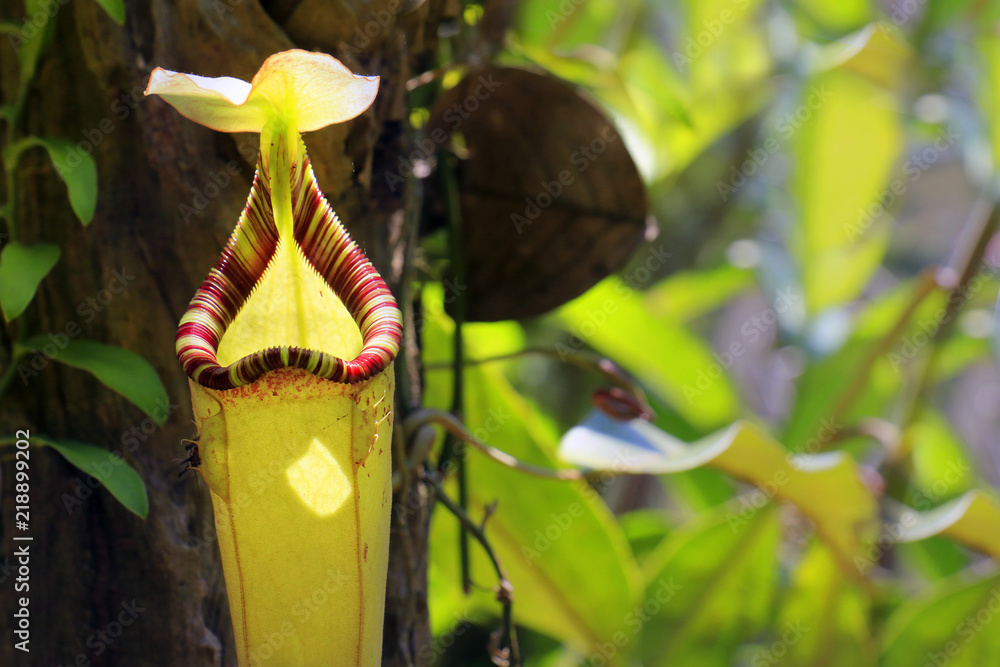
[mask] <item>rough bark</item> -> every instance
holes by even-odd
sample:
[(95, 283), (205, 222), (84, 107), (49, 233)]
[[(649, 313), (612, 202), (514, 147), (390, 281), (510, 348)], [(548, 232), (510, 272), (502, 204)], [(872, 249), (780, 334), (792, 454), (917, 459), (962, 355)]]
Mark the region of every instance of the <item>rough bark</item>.
[[(0, 665), (235, 665), (233, 638), (206, 487), (194, 476), (177, 477), (184, 438), (194, 436), (186, 378), (175, 360), (173, 339), (178, 319), (235, 225), (253, 176), (256, 135), (222, 135), (187, 121), (158, 99), (142, 99), (141, 92), (152, 67), (250, 79), (267, 55), (294, 46), (330, 52), (355, 70), (382, 76), (381, 92), (372, 110), (354, 122), (307, 135), (306, 140), (322, 190), (398, 295), (404, 279), (407, 234), (402, 188), (389, 189), (383, 174), (394, 171), (408, 140), (404, 85), (416, 61), (431, 48), (441, 8), (433, 2), (412, 9), (393, 1), (321, 0), (258, 2), (247, 0), (160, 0), (128, 2), (125, 27), (116, 26), (93, 0), (81, 0), (58, 6), (56, 38), (43, 57), (25, 113), (28, 133), (94, 143), (100, 186), (97, 216), (86, 230), (73, 217), (62, 184), (45, 156), (32, 151), (19, 165), (20, 240), (45, 240), (62, 246), (63, 258), (45, 281), (25, 320), (32, 333), (62, 332), (71, 321), (82, 329), (82, 336), (140, 352), (159, 372), (170, 398), (170, 417), (163, 428), (85, 373), (53, 363), (26, 385), (17, 380), (0, 407), (1, 435), (22, 428), (97, 444), (122, 453), (146, 480), (151, 506), (148, 521), (138, 520), (102, 489), (67, 509), (63, 499), (86, 487), (85, 476), (48, 449), (32, 451), (31, 655), (13, 650), (9, 612), (1, 620)], [(414, 484), (408, 504), (417, 509), (398, 514), (393, 526), (383, 665), (405, 665), (428, 641), (425, 562), (429, 509), (423, 489)], [(4, 466), (0, 532), (0, 566), (13, 552), (12, 466)], [(85, 304), (107, 286), (115, 271), (134, 278), (98, 312)], [(0, 87), (5, 96), (12, 94), (17, 60), (5, 44), (0, 49)], [(13, 573), (0, 569), (0, 610), (14, 609)], [(143, 610), (113, 638), (122, 603)], [(0, 18), (21, 20), (23, 9), (8, 5), (0, 8)], [(379, 27), (366, 42), (358, 31), (374, 19)], [(141, 442), (132, 452), (127, 445), (131, 432)], [(420, 387), (410, 385), (407, 395), (413, 400)], [(376, 19), (388, 15), (392, 20), (383, 28)], [(412, 548), (401, 551), (405, 533)]]

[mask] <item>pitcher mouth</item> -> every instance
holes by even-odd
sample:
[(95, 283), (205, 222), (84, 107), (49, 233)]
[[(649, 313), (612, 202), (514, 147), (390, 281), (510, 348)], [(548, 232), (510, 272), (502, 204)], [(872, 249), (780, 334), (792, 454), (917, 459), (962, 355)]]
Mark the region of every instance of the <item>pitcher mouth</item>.
[[(291, 165), (291, 189), (292, 239), (280, 239), (272, 202), (270, 180), (263, 155), (258, 165), (248, 200), (237, 225), (219, 259), (195, 295), (180, 322), (176, 339), (176, 352), (185, 371), (194, 382), (211, 389), (226, 390), (250, 384), (268, 372), (283, 368), (301, 368), (320, 378), (342, 383), (361, 383), (386, 369), (399, 350), (402, 333), (401, 314), (385, 282), (343, 227), (319, 189), (304, 147), (300, 145), (300, 159)], [(280, 243), (294, 243), (295, 251), (343, 303), (361, 334), (362, 350), (350, 361), (331, 353), (296, 345), (277, 345), (258, 350), (224, 366), (218, 360), (220, 342), (276, 258)]]

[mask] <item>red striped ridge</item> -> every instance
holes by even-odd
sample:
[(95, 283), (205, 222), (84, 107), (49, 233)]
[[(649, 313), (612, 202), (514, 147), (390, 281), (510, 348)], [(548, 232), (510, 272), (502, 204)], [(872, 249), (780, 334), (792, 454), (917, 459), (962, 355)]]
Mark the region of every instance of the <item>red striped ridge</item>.
[(291, 346), (271, 347), (251, 354), (225, 367), (219, 365), (217, 355), (219, 341), (263, 275), (277, 248), (278, 232), (274, 221), (267, 176), (263, 162), (259, 162), (249, 197), (240, 219), (219, 260), (193, 298), (179, 325), (176, 340), (178, 358), (189, 378), (208, 388), (225, 390), (252, 383), (267, 372), (287, 367), (301, 368), (330, 381), (349, 383), (364, 381), (380, 373), (391, 363), (399, 349), (402, 334), (401, 317), (394, 298), (381, 277), (341, 224), (320, 191), (307, 156), (301, 148), (302, 165), (292, 165), (292, 204), (294, 237), (307, 261), (324, 279), (352, 315), (361, 332), (364, 348), (354, 360), (344, 360), (325, 352)]

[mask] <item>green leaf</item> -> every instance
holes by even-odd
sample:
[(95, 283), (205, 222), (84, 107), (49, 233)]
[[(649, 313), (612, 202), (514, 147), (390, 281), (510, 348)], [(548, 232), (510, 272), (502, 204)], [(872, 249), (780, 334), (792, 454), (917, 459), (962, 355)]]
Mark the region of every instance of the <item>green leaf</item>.
[(837, 417), (835, 409), (846, 391), (855, 381), (854, 372), (869, 358), (872, 343), (865, 341), (852, 341), (829, 357), (812, 360), (797, 382), (795, 401), (781, 437), (782, 441), (793, 451), (815, 452), (825, 445), (825, 439), (816, 436), (826, 426), (838, 430), (854, 420), (859, 414), (879, 414), (883, 394), (873, 382), (865, 382), (858, 391), (853, 410), (845, 415)]
[[(858, 382), (858, 371), (865, 365), (884, 335), (901, 320), (919, 288), (918, 281), (906, 282), (865, 304), (856, 317), (854, 333), (844, 346), (829, 356), (812, 360), (798, 381), (794, 406), (785, 426), (781, 440), (790, 450), (811, 452), (826, 443), (817, 435), (823, 433), (827, 424), (838, 429), (867, 416), (883, 414), (900, 390), (906, 366), (914, 359), (927, 352), (928, 322), (936, 322), (946, 305), (947, 295), (939, 292), (926, 297), (909, 319), (909, 325), (891, 348), (878, 356), (869, 373)], [(840, 403), (850, 388), (856, 390), (852, 407), (842, 415)]]
[(973, 6), (983, 7), (973, 0), (929, 0), (921, 29), (925, 31), (936, 31), (947, 27), (948, 23), (962, 19), (964, 14)]
[(677, 122), (689, 128), (694, 128), (695, 124), (679, 95), (680, 89), (677, 84), (671, 85), (665, 78), (665, 74), (673, 68), (659, 44), (648, 36), (633, 44), (631, 48), (622, 54), (619, 67), (614, 72), (619, 78), (624, 94), (631, 98), (634, 115), (640, 122), (644, 129), (652, 129), (656, 124), (655, 118), (659, 118), (660, 122)]
[(776, 591), (778, 569), (775, 565), (781, 530), (774, 505), (766, 505), (747, 520), (734, 521), (741, 510), (735, 503), (727, 503), (678, 528), (646, 561), (647, 594), (644, 604), (633, 620), (635, 625), (645, 620), (642, 636), (642, 663), (653, 667), (668, 667), (674, 665), (697, 665), (701, 667), (730, 667), (736, 647), (765, 628), (771, 615)]
[(559, 310), (556, 317), (577, 338), (618, 363), (640, 379), (683, 417), (704, 432), (731, 421), (737, 416), (737, 397), (722, 364), (715, 357), (711, 348), (680, 324), (665, 317), (661, 318), (651, 315), (644, 303), (642, 294), (633, 290), (617, 278), (609, 278)]
[(969, 565), (969, 551), (956, 542), (942, 537), (930, 537), (918, 541), (898, 544), (896, 550), (899, 555), (900, 561), (905, 565), (907, 570), (914, 572), (924, 579), (930, 581), (936, 581), (958, 573)]
[(846, 0), (834, 3), (817, 0), (797, 0), (795, 4), (799, 12), (819, 23), (822, 27), (836, 31), (854, 28), (869, 20), (872, 11), (870, 3), (865, 0)]
[(107, 490), (125, 507), (143, 519), (147, 517), (149, 509), (146, 487), (140, 475), (118, 454), (105, 449), (73, 440), (38, 435), (35, 440), (51, 447), (57, 451), (69, 462), (104, 485)]
[(619, 522), (636, 558), (641, 565), (644, 559), (657, 548), (670, 532), (670, 526), (664, 512), (651, 509), (640, 509), (628, 512), (618, 517)]
[(91, 155), (80, 150), (73, 142), (64, 139), (48, 138), (34, 138), (34, 143), (42, 146), (47, 150), (56, 170), (66, 185), (71, 206), (78, 219), (86, 226), (92, 221), (96, 209), (97, 189), (97, 173), (96, 164)]
[(31, 350), (41, 350), (49, 357), (61, 363), (84, 370), (92, 374), (105, 385), (117, 392), (140, 408), (160, 425), (164, 424), (169, 412), (167, 395), (163, 385), (155, 370), (141, 356), (125, 349), (88, 340), (70, 340), (63, 334), (34, 336), (21, 343), (21, 347)]
[(855, 564), (875, 525), (877, 504), (861, 478), (860, 469), (852, 459), (841, 452), (812, 455), (794, 455), (753, 424), (739, 421), (724, 431), (690, 444), (681, 442), (649, 423), (639, 420), (621, 422), (595, 411), (585, 421), (567, 432), (560, 445), (560, 455), (565, 461), (593, 469), (658, 474), (671, 473), (707, 465), (754, 484), (769, 498), (778, 498), (794, 504), (815, 523), (818, 534), (835, 552), (844, 571), (859, 577), (863, 569)]
[(905, 66), (910, 62), (914, 54), (908, 43), (900, 39), (898, 31), (887, 29), (885, 23), (870, 24), (844, 40), (838, 40), (821, 48), (820, 52), (815, 60), (814, 67), (816, 71), (838, 68), (853, 72), (868, 80), (890, 89), (897, 87), (900, 83)]
[[(905, 316), (907, 309), (911, 308), (917, 293), (923, 291), (922, 276), (902, 281), (860, 304), (861, 308), (856, 316), (852, 340), (863, 340), (874, 341), (881, 338)], [(935, 292), (923, 297), (910, 319), (912, 328), (913, 323), (923, 323), (930, 319), (934, 319), (936, 315), (947, 307), (947, 296), (941, 292)], [(926, 326), (923, 331), (927, 335)]]
[(1000, 42), (992, 31), (986, 30), (981, 33), (976, 40), (976, 52), (981, 60), (982, 66), (978, 68), (980, 77), (978, 95), (979, 108), (988, 130), (994, 170), (1000, 165)]
[(658, 317), (668, 318), (674, 321), (685, 323), (719, 308), (740, 293), (752, 286), (754, 278), (752, 271), (726, 266), (706, 271), (688, 271), (677, 273), (658, 283), (646, 293), (645, 300), (651, 313)]
[(1000, 664), (1000, 638), (995, 619), (1000, 611), (1000, 577), (995, 575), (970, 582), (967, 576), (958, 576), (942, 581), (929, 592), (902, 603), (887, 621), (882, 643), (881, 667), (912, 667), (916, 665), (946, 665), (950, 667), (977, 667)]
[(518, 7), (519, 31), (521, 37), (528, 43), (550, 46), (558, 45), (568, 50), (586, 44), (603, 44), (607, 34), (627, 20), (627, 16), (622, 16), (622, 10), (635, 7), (638, 3), (634, 0), (619, 3), (612, 0), (597, 0), (572, 7), (570, 11), (560, 6), (560, 0), (532, 0)]
[(661, 477), (661, 482), (676, 499), (678, 505), (689, 508), (692, 512), (700, 512), (717, 506), (729, 500), (736, 492), (737, 482), (727, 475), (718, 470), (705, 467), (700, 467), (687, 471)]
[[(909, 183), (901, 177), (892, 182), (897, 192), (890, 191), (890, 177), (903, 147), (903, 138), (893, 93), (852, 68), (861, 66), (857, 55), (836, 69), (815, 75), (803, 84), (802, 103), (794, 122), (786, 120), (788, 131), (793, 131), (793, 150), (796, 162), (793, 185), (801, 220), (796, 244), (809, 310), (816, 312), (851, 301), (864, 289), (880, 264), (889, 240), (889, 216), (876, 208), (906, 189)], [(861, 50), (874, 49), (879, 45), (870, 43)], [(872, 43), (879, 32), (874, 31), (868, 35)]]
[[(609, 641), (641, 594), (641, 576), (622, 531), (598, 494), (589, 485), (537, 478), (503, 467), (471, 450), (466, 450), (470, 514), (479, 521), (486, 507), (498, 500), (496, 510), (486, 524), (486, 533), (506, 569), (515, 590), (514, 617), (518, 623), (557, 638), (588, 654), (600, 643)], [(464, 419), (476, 436), (528, 463), (555, 468), (556, 437), (551, 424), (512, 388), (499, 369), (492, 365), (467, 367)], [(439, 508), (432, 524), (432, 591), (446, 606), (444, 623), (451, 623), (461, 610), (497, 615), (499, 607), (492, 592), (476, 591), (461, 605), (456, 601), (459, 572), (457, 521)], [(443, 359), (450, 348), (452, 324), (442, 312), (439, 285), (425, 289), (423, 301), (427, 311), (423, 340), (428, 358)], [(425, 401), (429, 407), (450, 407), (451, 373), (447, 370), (428, 370)], [(497, 577), (476, 542), (470, 544), (473, 580), (481, 586), (494, 587)], [(476, 338), (487, 329), (481, 325), (463, 331), (470, 359), (482, 356)]]
[[(27, 13), (27, 21), (20, 26), (18, 31), (12, 36), (10, 41), (16, 50), (20, 65), (20, 72), (19, 93), (22, 98), (26, 93), (28, 86), (34, 77), (41, 54), (50, 41), (54, 32), (54, 23), (42, 7), (31, 8), (33, 3), (28, 2), (25, 6)], [(37, 17), (41, 17), (45, 19), (38, 28)]]
[(975, 489), (958, 498), (928, 512), (922, 513), (907, 509), (900, 512), (897, 524), (898, 540), (904, 542), (920, 540), (937, 535), (947, 537), (991, 556), (995, 561), (1000, 562), (1000, 506), (994, 497), (980, 490)]
[(34, 298), (39, 284), (59, 260), (60, 248), (52, 244), (23, 245), (13, 240), (5, 246), (0, 254), (0, 302), (5, 320), (9, 322), (20, 315)]
[(991, 340), (965, 335), (961, 332), (955, 332), (944, 340), (937, 343), (933, 365), (930, 371), (928, 380), (932, 384), (936, 384), (952, 379), (974, 365), (988, 362), (991, 352)]
[[(745, 664), (790, 667), (816, 666), (833, 667), (875, 667), (877, 650), (872, 638), (871, 621), (872, 601), (864, 589), (844, 574), (833, 554), (822, 544), (816, 543), (808, 550), (796, 569), (768, 641), (755, 649)], [(914, 662), (908, 667), (922, 667), (924, 662)]]
[(969, 490), (973, 482), (972, 468), (963, 447), (952, 430), (945, 417), (931, 407), (922, 409), (917, 421), (907, 428), (904, 441), (909, 442), (911, 447), (910, 456), (913, 468), (909, 481), (914, 488), (911, 495), (918, 499), (923, 499), (926, 506), (931, 506)]
[(125, 9), (124, 0), (97, 0), (98, 4), (106, 11), (117, 24), (122, 25), (124, 24), (125, 16)]

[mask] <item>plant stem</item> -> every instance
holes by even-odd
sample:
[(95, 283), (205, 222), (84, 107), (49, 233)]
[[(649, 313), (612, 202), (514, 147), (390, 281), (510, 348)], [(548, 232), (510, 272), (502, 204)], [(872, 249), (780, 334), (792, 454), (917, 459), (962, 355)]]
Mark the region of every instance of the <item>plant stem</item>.
[(16, 103), (7, 107), (6, 121), (7, 120), (5, 145), (0, 153), (4, 170), (6, 200), (1, 208), (6, 221), (8, 233), (11, 241), (17, 240), (16, 222), (16, 167), (20, 154), (31, 145), (24, 145), (32, 139), (17, 140), (17, 133), (23, 111), (23, 106), (26, 95), (26, 82), (21, 82)]
[(434, 423), (439, 425), (465, 443), (470, 444), (493, 460), (507, 467), (529, 474), (547, 479), (564, 480), (581, 480), (586, 479), (586, 475), (578, 469), (555, 469), (545, 468), (522, 462), (509, 454), (486, 444), (475, 438), (467, 429), (464, 424), (448, 412), (442, 410), (430, 408), (423, 408), (414, 412), (403, 421), (403, 428), (405, 433), (411, 433), (422, 424)]
[[(453, 384), (451, 413), (459, 420), (463, 419), (464, 371), (464, 351), (463, 328), (467, 313), (462, 235), (462, 227), (459, 191), (455, 171), (456, 159), (453, 154), (441, 151), (437, 158), (443, 184), (446, 214), (449, 230), (450, 270), (455, 286), (453, 317), (455, 328), (453, 339)], [(459, 504), (466, 511), (468, 506), (467, 474), (464, 449), (450, 433), (446, 438), (439, 464), (441, 471), (453, 457), (457, 464), (457, 474)], [(459, 542), (462, 588), (467, 595), (471, 589), (468, 536), (464, 528), (460, 528)]]
[(437, 499), (459, 520), (461, 527), (465, 528), (481, 545), (493, 565), (499, 580), (497, 599), (503, 604), (503, 623), (505, 631), (509, 638), (511, 653), (510, 664), (514, 667), (518, 667), (521, 662), (515, 627), (512, 620), (513, 588), (506, 575), (504, 567), (485, 534), (483, 527), (475, 523), (469, 516), (466, 511), (446, 494), (432, 473), (423, 477), (427, 482), (434, 489)]
[(404, 449), (408, 449), (408, 453), (403, 452), (405, 459), (403, 463), (392, 475), (393, 493), (400, 492), (408, 487), (409, 482), (404, 486), (402, 477), (405, 472), (411, 476), (426, 460), (436, 440), (436, 435), (433, 428), (425, 424), (417, 427), (414, 433), (405, 433), (400, 429), (401, 437), (408, 439)]
[(930, 349), (915, 373), (916, 382), (907, 383), (912, 390), (904, 393), (899, 422), (903, 429), (911, 423), (919, 410), (919, 406), (927, 391), (940, 354), (940, 343), (950, 335), (957, 321), (957, 315), (967, 302), (969, 284), (978, 272), (990, 240), (1000, 224), (1000, 204), (980, 201), (974, 209), (965, 226), (950, 260), (948, 271), (957, 278), (951, 287), (943, 315), (938, 327), (931, 336)]
[[(939, 287), (937, 275), (938, 271), (934, 269), (927, 269), (919, 276), (914, 292), (900, 316), (890, 329), (876, 342), (855, 373), (851, 382), (839, 397), (832, 412), (831, 420), (835, 423), (844, 418), (850, 410), (868, 383), (870, 374), (875, 364), (891, 347), (902, 334), (914, 314), (923, 301)], [(835, 435), (820, 446), (818, 451), (822, 451), (830, 447), (840, 439)]]
[[(600, 355), (584, 352), (565, 352), (544, 348), (527, 348), (519, 351), (480, 359), (466, 359), (464, 363), (468, 366), (478, 365), (514, 359), (531, 355), (543, 356), (576, 366), (582, 369), (602, 375), (608, 382), (627, 391), (637, 398), (644, 406), (648, 407), (645, 392), (629, 375), (616, 364), (609, 359)], [(434, 363), (425, 366), (429, 371), (452, 366), (450, 364)]]
[(400, 396), (399, 407), (404, 417), (412, 409), (419, 407), (421, 390), (420, 381), (420, 352), (417, 331), (413, 279), (413, 253), (419, 242), (419, 230), (423, 196), (422, 182), (411, 172), (407, 178), (404, 188), (403, 199), (402, 251), (401, 266), (395, 281), (398, 286), (400, 296), (399, 303), (403, 318), (403, 335), (397, 368), (398, 388)]
[[(862, 363), (849, 386), (841, 395), (833, 412), (834, 422), (844, 418), (866, 385), (873, 366), (890, 348), (902, 334), (916, 310), (927, 297), (938, 289), (948, 290), (949, 296), (940, 324), (931, 337), (929, 353), (912, 362), (914, 369), (911, 381), (905, 382), (896, 412), (900, 416), (894, 421), (900, 433), (912, 422), (918, 410), (922, 398), (925, 394), (939, 353), (939, 343), (951, 334), (958, 313), (965, 304), (968, 285), (975, 276), (990, 239), (1000, 224), (1000, 206), (980, 199), (965, 225), (946, 268), (925, 270), (921, 275), (911, 300), (893, 326), (876, 344)], [(847, 427), (830, 439), (821, 449), (826, 449), (857, 430)]]

